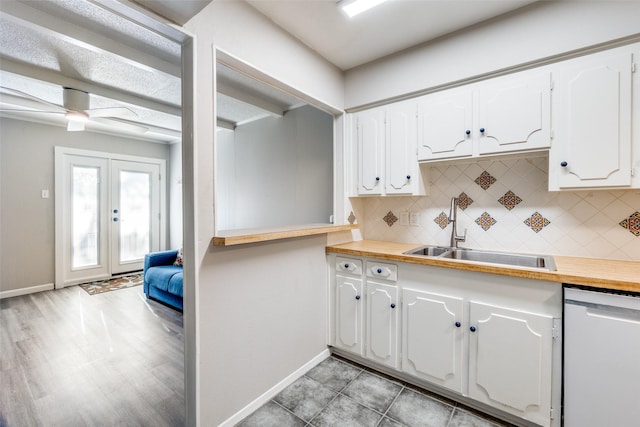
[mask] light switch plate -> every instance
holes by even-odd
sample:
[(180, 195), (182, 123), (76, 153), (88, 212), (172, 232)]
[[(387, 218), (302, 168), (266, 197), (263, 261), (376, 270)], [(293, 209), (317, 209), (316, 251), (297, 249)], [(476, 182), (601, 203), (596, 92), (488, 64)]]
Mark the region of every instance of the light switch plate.
[(419, 224), (419, 213), (417, 212), (411, 212), (410, 215), (410, 225), (413, 226), (418, 226)]
[(408, 226), (409, 224), (409, 213), (407, 212), (400, 212), (400, 225), (403, 226)]
[(48, 199), (49, 197), (49, 190), (45, 189), (43, 189), (41, 193), (41, 198), (44, 199)]

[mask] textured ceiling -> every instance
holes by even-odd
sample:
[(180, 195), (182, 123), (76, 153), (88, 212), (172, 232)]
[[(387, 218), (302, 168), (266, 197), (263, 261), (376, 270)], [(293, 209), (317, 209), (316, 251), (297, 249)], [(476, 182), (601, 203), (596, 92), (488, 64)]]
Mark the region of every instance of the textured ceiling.
[[(3, 111), (2, 116), (65, 126), (64, 114), (52, 114), (49, 110), (56, 110), (55, 106), (35, 102), (40, 99), (59, 106), (63, 105), (62, 86), (89, 92), (90, 108), (122, 107), (115, 118), (110, 117), (107, 122), (90, 121), (87, 129), (126, 135), (161, 142), (176, 142), (180, 140), (181, 110), (180, 46), (161, 35), (106, 10), (91, 2), (80, 0), (22, 0), (1, 0), (0, 7), (0, 85), (8, 89), (0, 90), (0, 107), (4, 110), (25, 110), (25, 112)], [(142, 125), (135, 127), (127, 126), (122, 123)], [(15, 90), (28, 94), (23, 96)]]
[[(172, 143), (180, 140), (181, 110), (180, 46), (161, 35), (102, 8), (94, 2), (82, 0), (0, 0), (0, 85), (8, 89), (0, 89), (0, 115), (11, 118), (66, 126), (63, 105), (63, 87), (69, 87), (89, 93), (90, 108), (124, 107), (106, 121), (90, 120), (87, 130), (120, 134), (159, 142)], [(289, 96), (223, 66), (219, 74), (219, 85), (224, 91), (218, 102), (218, 115), (230, 127), (270, 115), (280, 114), (302, 103), (296, 98)], [(192, 13), (209, 1), (197, 1), (198, 5), (181, 2), (166, 1), (161, 3)], [(134, 128), (123, 124), (141, 125)], [(153, 6), (161, 6), (154, 1)]]
[[(163, 142), (179, 141), (181, 107), (180, 46), (152, 29), (136, 24), (99, 6), (104, 0), (0, 0), (0, 85), (15, 89), (54, 104), (62, 105), (62, 87), (72, 87), (90, 94), (91, 107), (125, 106), (137, 114), (125, 118), (152, 128), (167, 128), (166, 136), (161, 131), (135, 136)], [(334, 64), (345, 70), (353, 67), (522, 7), (534, 0), (493, 1), (489, 0), (432, 0), (426, 1), (394, 0), (351, 20), (340, 13), (334, 0), (247, 0), (250, 5)], [(267, 114), (279, 114), (301, 105), (300, 101), (233, 71), (223, 69), (218, 76), (219, 90), (222, 94), (217, 109), (220, 116), (233, 125)], [(134, 0), (143, 7), (180, 24), (187, 21), (211, 1), (207, 0)], [(17, 99), (20, 95), (3, 91), (0, 95), (0, 108), (21, 108), (34, 110), (33, 100)], [(25, 113), (24, 120), (35, 120), (36, 113)], [(45, 121), (54, 115), (43, 114), (36, 120)], [(18, 112), (0, 113), (20, 118)]]

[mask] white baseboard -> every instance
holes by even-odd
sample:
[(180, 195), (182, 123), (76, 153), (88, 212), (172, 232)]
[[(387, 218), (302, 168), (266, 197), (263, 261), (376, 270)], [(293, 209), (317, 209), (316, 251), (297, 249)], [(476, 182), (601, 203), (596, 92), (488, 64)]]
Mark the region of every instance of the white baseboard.
[(0, 291), (0, 299), (23, 295), (28, 294), (50, 290), (54, 290), (54, 285), (55, 284), (51, 283), (46, 284), (34, 286), (12, 290), (4, 291)]
[(236, 424), (262, 406), (287, 387), (301, 377), (312, 368), (330, 356), (330, 351), (328, 348), (308, 362), (268, 390), (256, 399), (226, 420), (219, 424), (219, 427), (229, 427)]

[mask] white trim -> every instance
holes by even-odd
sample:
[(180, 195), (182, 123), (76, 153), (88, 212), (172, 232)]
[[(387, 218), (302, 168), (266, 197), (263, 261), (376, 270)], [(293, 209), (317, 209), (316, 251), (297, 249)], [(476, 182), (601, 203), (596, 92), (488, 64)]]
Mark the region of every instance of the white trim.
[(268, 390), (249, 404), (220, 424), (219, 427), (223, 427), (232, 426), (236, 424), (252, 413), (266, 403), (279, 393), (298, 379), (311, 369), (329, 357), (331, 354), (330, 350), (327, 348), (308, 362)]
[(0, 300), (3, 299), (23, 295), (45, 291), (52, 290), (54, 289), (54, 283), (46, 283), (48, 284), (39, 285), (11, 290), (5, 291), (0, 291)]

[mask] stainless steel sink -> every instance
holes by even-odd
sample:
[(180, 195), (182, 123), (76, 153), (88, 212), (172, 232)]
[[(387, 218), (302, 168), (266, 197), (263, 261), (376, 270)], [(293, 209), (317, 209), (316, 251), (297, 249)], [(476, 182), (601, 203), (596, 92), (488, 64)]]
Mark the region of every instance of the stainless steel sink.
[(410, 255), (419, 255), (423, 256), (436, 257), (441, 255), (451, 250), (451, 247), (437, 246), (433, 246), (427, 245), (412, 250), (404, 253)]
[(463, 248), (454, 248), (439, 246), (433, 246), (427, 245), (405, 252), (406, 255), (414, 255), (439, 258), (463, 260), (494, 264), (543, 269), (552, 271), (557, 270), (552, 256), (487, 251)]

